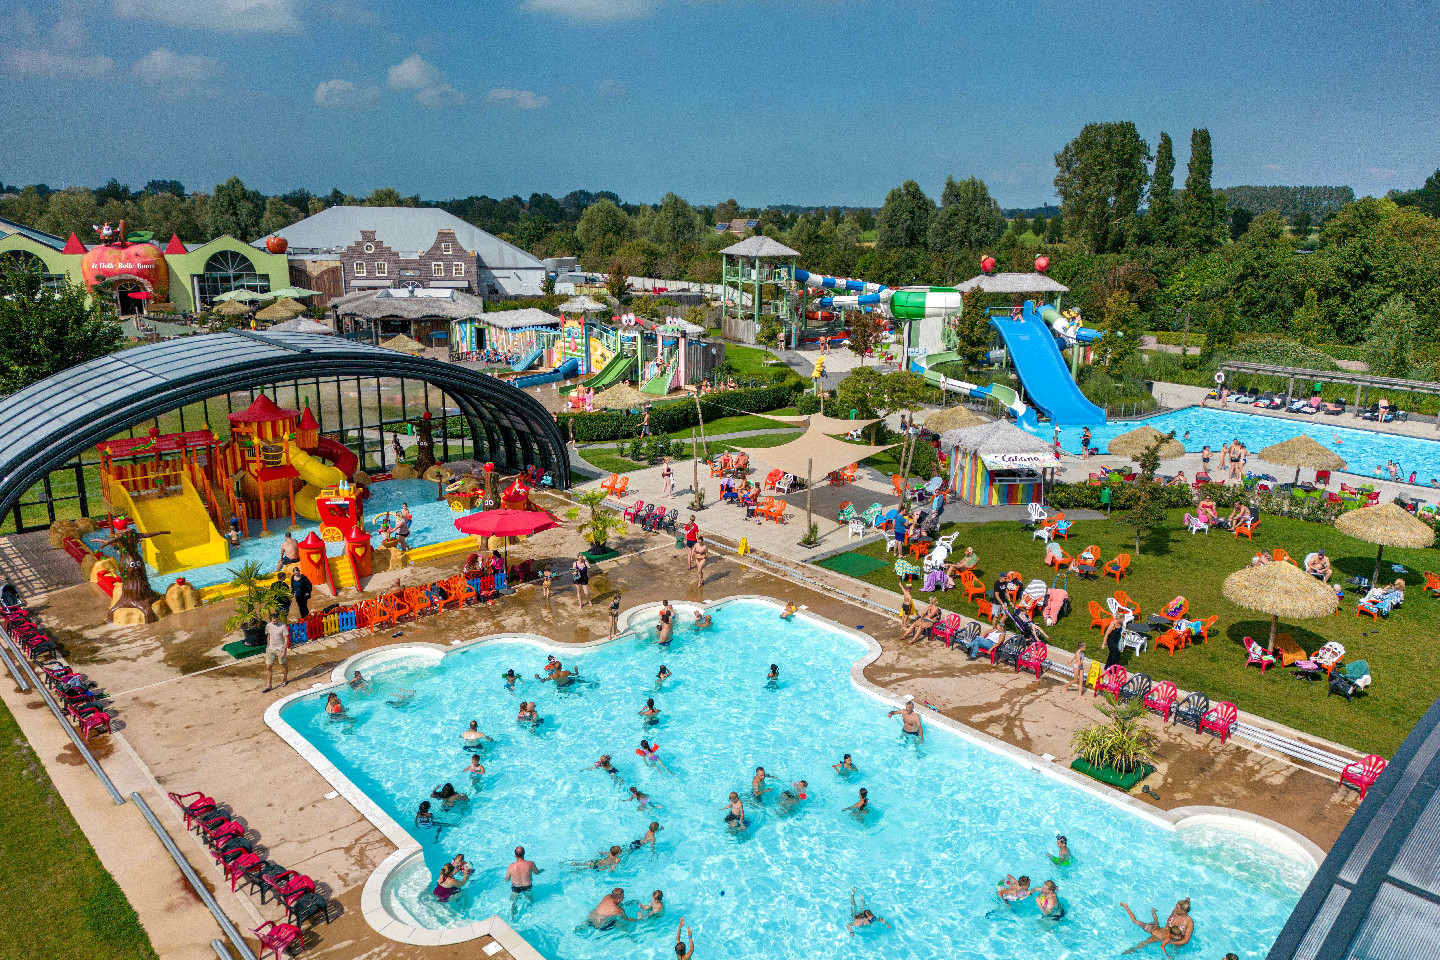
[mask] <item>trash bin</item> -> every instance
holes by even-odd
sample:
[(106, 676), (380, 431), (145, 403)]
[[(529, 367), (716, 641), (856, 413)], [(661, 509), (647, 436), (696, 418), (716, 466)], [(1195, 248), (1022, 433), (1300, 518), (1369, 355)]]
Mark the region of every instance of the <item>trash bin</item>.
[(1113, 492), (1111, 487), (1106, 486), (1101, 489), (1100, 501), (1105, 509), (1108, 516), (1110, 512)]

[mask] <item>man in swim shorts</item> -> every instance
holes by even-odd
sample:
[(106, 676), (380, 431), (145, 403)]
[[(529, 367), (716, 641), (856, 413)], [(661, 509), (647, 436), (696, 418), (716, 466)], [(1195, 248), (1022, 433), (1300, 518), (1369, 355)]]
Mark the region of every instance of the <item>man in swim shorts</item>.
[(1182, 937), (1182, 932), (1180, 928), (1159, 924), (1157, 912), (1152, 908), (1152, 922), (1143, 922), (1136, 917), (1126, 903), (1120, 903), (1122, 907), (1133, 922), (1151, 936), (1147, 939), (1123, 952), (1127, 954), (1134, 953), (1153, 943), (1159, 944), (1164, 955), (1169, 956), (1167, 946), (1176, 944)]
[(532, 900), (533, 875), (543, 872), (533, 861), (526, 859), (524, 846), (517, 846), (514, 851), (515, 859), (508, 867), (505, 876), (512, 888), (511, 909), (512, 918), (516, 915), (518, 898), (523, 896), (528, 900)]
[(887, 718), (900, 715), (902, 720), (903, 735), (916, 737), (919, 742), (923, 742), (924, 738), (923, 724), (920, 717), (914, 708), (914, 696), (906, 695), (905, 700), (905, 705), (903, 709), (892, 710), (887, 714)]
[(764, 793), (772, 792), (772, 789), (764, 786), (766, 780), (775, 778), (768, 774), (763, 767), (757, 767), (754, 777), (752, 779), (752, 796), (758, 800), (762, 799)]
[(632, 919), (625, 914), (621, 904), (624, 898), (624, 889), (617, 887), (599, 901), (596, 907), (589, 912), (588, 921), (595, 929), (604, 930), (612, 928), (621, 919)]

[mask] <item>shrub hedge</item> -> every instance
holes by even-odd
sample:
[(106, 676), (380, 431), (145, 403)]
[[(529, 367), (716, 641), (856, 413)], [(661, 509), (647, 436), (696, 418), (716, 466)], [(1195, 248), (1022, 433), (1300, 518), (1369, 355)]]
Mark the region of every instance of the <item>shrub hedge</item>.
[[(737, 390), (708, 395), (700, 400), (700, 412), (708, 422), (738, 413), (759, 413), (790, 406), (804, 384), (794, 383), (747, 390)], [(631, 438), (638, 435), (642, 417), (639, 412), (621, 411), (607, 411), (592, 413), (560, 413), (555, 417), (562, 434), (568, 441), (572, 428), (576, 442), (605, 442)], [(651, 425), (653, 433), (662, 434), (699, 425), (695, 401), (689, 399), (657, 403), (651, 410)]]

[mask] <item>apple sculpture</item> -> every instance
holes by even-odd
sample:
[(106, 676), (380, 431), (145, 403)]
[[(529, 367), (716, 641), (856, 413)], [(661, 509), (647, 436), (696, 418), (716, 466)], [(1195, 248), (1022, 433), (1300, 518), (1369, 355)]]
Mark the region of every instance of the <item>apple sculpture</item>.
[(288, 242), (284, 237), (276, 236), (271, 236), (266, 239), (265, 244), (266, 250), (270, 253), (279, 255), (286, 253), (288, 246)]
[(93, 291), (96, 285), (116, 277), (132, 277), (145, 283), (158, 301), (168, 299), (168, 266), (159, 247), (150, 242), (128, 243), (123, 238), (123, 223), (119, 240), (94, 247), (85, 254), (81, 262), (82, 276), (87, 288)]
[(1049, 257), (1042, 255), (1036, 257), (1034, 265), (1036, 271), (1040, 273), (1045, 273), (1050, 265)]
[(980, 264), (982, 272), (986, 274), (990, 274), (994, 272), (997, 266), (996, 258), (987, 255), (983, 257)]

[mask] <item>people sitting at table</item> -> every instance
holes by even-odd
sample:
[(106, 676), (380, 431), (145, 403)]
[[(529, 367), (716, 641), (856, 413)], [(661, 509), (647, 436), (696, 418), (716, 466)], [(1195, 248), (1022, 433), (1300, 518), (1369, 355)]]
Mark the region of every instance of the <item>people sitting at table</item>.
[(1329, 584), (1333, 571), (1324, 548), (1306, 555), (1304, 568), (1307, 573)]
[(1218, 508), (1213, 498), (1207, 497), (1199, 502), (1197, 506), (1197, 516), (1202, 522), (1213, 525), (1218, 522), (1219, 518)]

